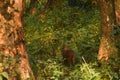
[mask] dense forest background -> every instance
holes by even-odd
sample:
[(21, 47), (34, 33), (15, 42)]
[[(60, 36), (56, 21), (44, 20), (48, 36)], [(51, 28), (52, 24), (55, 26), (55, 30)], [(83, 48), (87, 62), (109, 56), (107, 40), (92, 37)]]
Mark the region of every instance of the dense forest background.
[[(37, 78), (37, 80), (119, 80), (119, 70), (114, 71), (111, 65), (103, 65), (101, 68), (101, 65), (97, 59), (100, 41), (100, 17), (98, 8), (97, 3), (95, 0), (55, 0), (56, 2), (53, 1), (51, 4), (46, 4), (48, 0), (41, 0), (33, 1), (31, 4), (28, 0), (27, 5), (26, 11), (24, 19), (25, 25), (24, 31), (26, 36), (26, 40), (27, 50), (29, 54), (30, 62), (31, 65), (35, 75)], [(77, 58), (76, 65), (71, 67), (67, 67), (63, 64), (63, 60), (61, 54), (61, 48), (63, 44), (65, 44), (75, 51)]]

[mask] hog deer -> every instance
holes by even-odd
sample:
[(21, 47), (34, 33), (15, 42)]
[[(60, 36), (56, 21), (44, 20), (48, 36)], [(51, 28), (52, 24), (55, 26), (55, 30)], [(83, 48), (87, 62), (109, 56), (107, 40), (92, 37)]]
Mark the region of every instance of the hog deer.
[(76, 60), (76, 55), (74, 51), (72, 49), (65, 45), (63, 45), (62, 50), (62, 56), (64, 61), (64, 65), (69, 66), (74, 65)]

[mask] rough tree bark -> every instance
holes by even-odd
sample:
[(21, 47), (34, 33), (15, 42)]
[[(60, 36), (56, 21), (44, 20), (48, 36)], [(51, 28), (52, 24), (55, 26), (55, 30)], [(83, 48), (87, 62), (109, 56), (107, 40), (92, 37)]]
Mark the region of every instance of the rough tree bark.
[[(26, 79), (34, 80), (33, 72), (32, 71), (29, 64), (27, 53), (25, 48), (24, 39), (23, 28), (23, 24), (22, 19), (25, 6), (25, 0), (0, 0), (0, 50), (1, 54), (7, 55), (7, 57), (10, 57), (15, 60), (13, 61), (6, 70), (5, 66), (3, 70), (7, 72), (9, 76), (8, 80), (28, 80)], [(15, 68), (17, 68), (18, 72), (15, 73), (17, 74), (13, 74), (11, 73), (15, 72)], [(5, 65), (4, 63), (3, 65)]]
[(113, 32), (116, 32), (116, 20), (114, 8), (115, 7), (114, 5), (114, 1), (116, 0), (98, 0), (98, 4), (100, 13), (101, 21), (101, 33), (100, 44), (99, 48), (98, 59), (103, 62), (108, 61), (110, 59), (114, 59), (116, 61), (118, 58), (117, 59), (118, 55), (118, 45), (117, 47), (118, 42), (117, 41), (119, 40), (118, 35), (114, 35), (117, 34)]

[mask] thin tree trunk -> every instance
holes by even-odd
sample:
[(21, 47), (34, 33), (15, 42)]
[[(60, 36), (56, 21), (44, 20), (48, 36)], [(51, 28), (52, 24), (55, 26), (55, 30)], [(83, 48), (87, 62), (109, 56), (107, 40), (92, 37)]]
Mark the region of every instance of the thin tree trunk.
[(115, 8), (116, 12), (115, 10), (116, 14), (116, 20), (118, 25), (120, 26), (120, 0), (115, 0)]
[(117, 23), (114, 21), (116, 21), (114, 8), (113, 4), (114, 0), (98, 0), (99, 10), (100, 10), (101, 22), (101, 32), (100, 45), (99, 49), (98, 58), (99, 60), (105, 62), (103, 61), (108, 61), (108, 59), (112, 59), (111, 58), (115, 60), (116, 58), (117, 60), (118, 49), (116, 45), (117, 44), (116, 41), (117, 41), (115, 37), (114, 32), (115, 27), (113, 26)]
[[(9, 59), (9, 56), (12, 60), (12, 62), (10, 63), (8, 68), (4, 67), (4, 69), (3, 70), (7, 72), (9, 76), (8, 80), (25, 80), (29, 79), (34, 80), (33, 72), (32, 71), (29, 64), (27, 53), (25, 48), (24, 39), (23, 28), (23, 24), (22, 19), (25, 6), (25, 0), (1, 0), (0, 3), (0, 49), (1, 55), (3, 52), (5, 56), (6, 54)], [(3, 63), (3, 65), (7, 65), (5, 64)]]
[[(118, 49), (118, 60), (120, 60), (120, 0), (115, 0), (115, 8), (116, 18), (116, 22), (118, 33), (119, 34), (115, 37), (116, 43), (116, 45)], [(118, 63), (119, 69), (120, 67), (120, 63)], [(117, 11), (118, 13), (119, 14), (116, 13)], [(120, 76), (119, 75), (119, 77), (120, 77)]]

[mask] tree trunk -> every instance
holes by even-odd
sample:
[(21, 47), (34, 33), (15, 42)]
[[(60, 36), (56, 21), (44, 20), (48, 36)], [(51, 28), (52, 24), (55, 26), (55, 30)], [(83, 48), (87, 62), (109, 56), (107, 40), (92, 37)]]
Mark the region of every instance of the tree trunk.
[(99, 48), (98, 59), (103, 62), (106, 61), (108, 61), (108, 59), (112, 59), (117, 60), (118, 53), (117, 40), (118, 35), (114, 35), (116, 34), (116, 26), (113, 25), (116, 25), (116, 21), (114, 7), (115, 7), (114, 4), (114, 0), (98, 0), (99, 9), (101, 18), (101, 31), (100, 44)]
[(115, 8), (116, 12), (115, 10), (116, 14), (116, 20), (118, 25), (120, 26), (120, 0), (116, 0), (115, 3)]
[[(1, 61), (3, 66), (3, 71), (8, 73), (8, 80), (28, 80), (26, 79), (34, 80), (33, 72), (32, 71), (29, 64), (27, 53), (25, 47), (24, 41), (23, 26), (22, 18), (23, 16), (25, 5), (25, 0), (1, 0), (0, 3), (0, 56), (2, 55), (1, 59), (2, 58), (3, 60)], [(6, 65), (8, 64), (9, 64), (7, 68)]]

